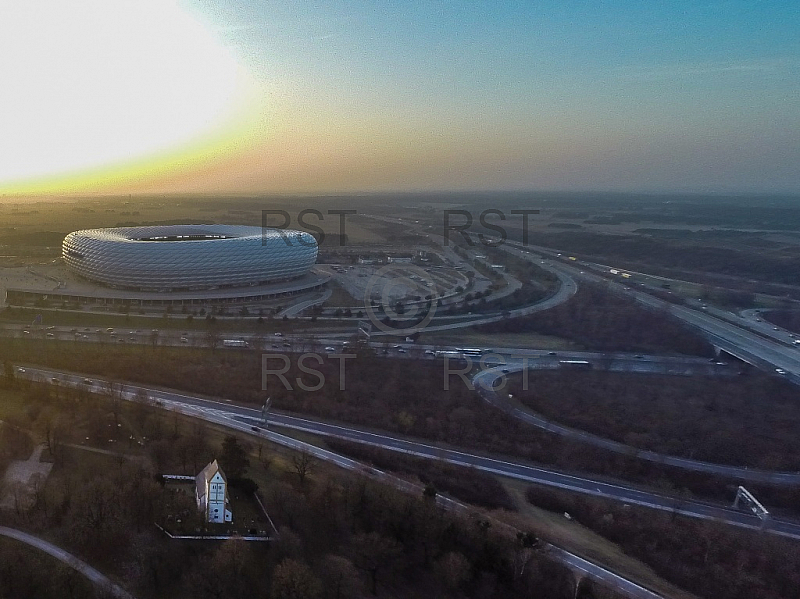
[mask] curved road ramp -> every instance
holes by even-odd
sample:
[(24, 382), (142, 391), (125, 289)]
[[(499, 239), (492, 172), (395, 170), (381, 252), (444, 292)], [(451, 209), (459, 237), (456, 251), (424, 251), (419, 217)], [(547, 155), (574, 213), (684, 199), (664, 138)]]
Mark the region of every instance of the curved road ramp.
[(67, 565), (83, 575), (98, 587), (107, 591), (110, 595), (119, 599), (135, 599), (132, 595), (111, 581), (108, 577), (70, 553), (51, 543), (28, 533), (16, 529), (0, 526), (0, 536), (5, 536), (44, 552)]

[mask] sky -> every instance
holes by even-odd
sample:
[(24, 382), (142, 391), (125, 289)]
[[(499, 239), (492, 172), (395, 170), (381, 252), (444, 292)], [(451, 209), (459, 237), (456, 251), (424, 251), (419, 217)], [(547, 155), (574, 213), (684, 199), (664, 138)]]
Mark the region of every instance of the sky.
[(160, 193), (321, 193), (448, 190), (527, 190), (800, 194), (800, 3), (786, 1), (536, 0), (311, 1), (231, 0), (0, 0), (0, 194)]

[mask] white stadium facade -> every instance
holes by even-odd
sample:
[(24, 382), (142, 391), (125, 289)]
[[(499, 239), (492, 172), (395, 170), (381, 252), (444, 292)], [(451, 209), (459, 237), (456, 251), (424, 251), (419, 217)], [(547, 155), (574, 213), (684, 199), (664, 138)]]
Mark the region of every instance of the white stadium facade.
[(313, 236), (305, 232), (230, 225), (172, 225), (82, 230), (71, 233), (63, 240), (62, 257), (66, 265), (84, 278), (118, 288), (163, 291), (192, 290), (248, 286), (289, 280), (305, 275), (316, 262), (317, 244)]
[(80, 230), (67, 234), (62, 245), (62, 260), (67, 269), (63, 280), (50, 290), (12, 289), (7, 290), (7, 303), (17, 305), (37, 303), (117, 304), (145, 306), (241, 302), (254, 303), (297, 294), (319, 288), (328, 280), (310, 271), (317, 260), (318, 246), (314, 236), (302, 231), (245, 226), (212, 224), (208, 225), (164, 225)]

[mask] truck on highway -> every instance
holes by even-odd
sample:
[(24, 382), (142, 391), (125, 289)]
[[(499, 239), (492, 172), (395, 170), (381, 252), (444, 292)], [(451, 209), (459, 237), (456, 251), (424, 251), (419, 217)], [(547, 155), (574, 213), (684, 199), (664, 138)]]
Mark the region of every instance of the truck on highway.
[(588, 361), (584, 360), (559, 360), (559, 367), (564, 369), (583, 370), (588, 370), (592, 369), (592, 363)]
[(453, 360), (464, 360), (464, 355), (459, 351), (435, 351), (435, 358), (447, 358)]
[(238, 339), (227, 339), (223, 340), (223, 347), (238, 348), (248, 348), (249, 346), (248, 342), (244, 340)]
[(483, 355), (484, 351), (483, 349), (475, 348), (461, 348), (456, 350), (466, 356), (475, 357), (479, 357)]

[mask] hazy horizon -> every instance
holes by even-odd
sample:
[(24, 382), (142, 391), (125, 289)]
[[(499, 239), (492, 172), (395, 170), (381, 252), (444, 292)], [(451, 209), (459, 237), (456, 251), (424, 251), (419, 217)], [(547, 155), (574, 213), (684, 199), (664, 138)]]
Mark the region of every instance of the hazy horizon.
[(800, 195), (800, 109), (800, 10), (780, 3), (722, 2), (647, 5), (625, 0), (608, 5), (550, 1), (536, 4), (417, 2), (379, 8), (362, 0), (312, 6), (237, 0), (106, 2), (82, 0), (67, 7), (45, 0), (20, 4), (0, 0), (0, 76), (5, 83), (0, 99), (0, 195), (232, 194), (310, 195), (465, 192), (475, 190), (518, 192), (746, 195)]

